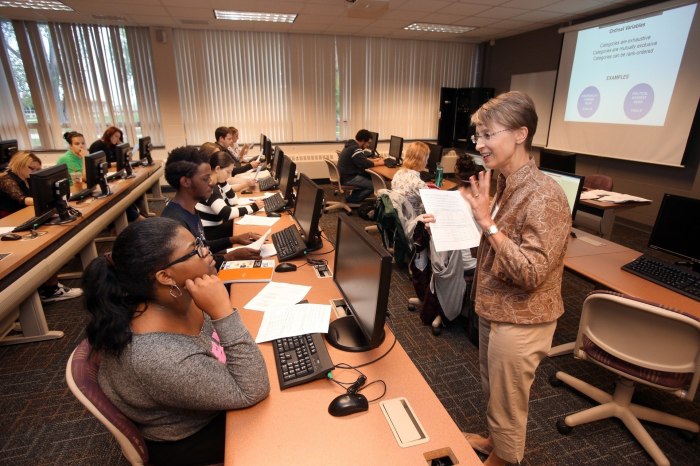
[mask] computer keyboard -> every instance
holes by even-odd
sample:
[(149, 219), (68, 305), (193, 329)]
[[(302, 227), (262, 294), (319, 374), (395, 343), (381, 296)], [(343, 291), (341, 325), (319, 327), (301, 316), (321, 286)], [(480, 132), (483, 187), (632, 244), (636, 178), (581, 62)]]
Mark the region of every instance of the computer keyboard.
[(13, 232), (19, 232), (32, 230), (39, 222), (38, 223), (39, 217), (35, 217), (37, 216), (31, 218), (19, 225), (15, 227), (12, 231)]
[(286, 209), (287, 203), (279, 192), (273, 195), (263, 199), (265, 211), (269, 213), (273, 212), (277, 212)]
[(272, 341), (279, 382), (281, 390), (325, 377), (334, 367), (322, 336), (318, 333), (281, 338)]
[(666, 263), (645, 255), (643, 255), (631, 262), (622, 266), (622, 269), (636, 275), (695, 300), (700, 301), (700, 273), (693, 272), (678, 266)]
[(392, 157), (388, 157), (384, 159), (384, 165), (389, 168), (393, 168), (397, 166), (397, 162), (395, 158)]
[(91, 196), (93, 191), (93, 188), (87, 188), (75, 193), (70, 195), (69, 197), (69, 201), (78, 201), (86, 198)]
[(277, 252), (278, 260), (281, 262), (303, 255), (306, 251), (306, 244), (298, 230), (294, 224), (284, 229), (274, 233), (271, 236), (273, 244)]
[(266, 177), (258, 180), (258, 184), (259, 190), (264, 191), (273, 190), (278, 188), (278, 184), (276, 180), (272, 177)]

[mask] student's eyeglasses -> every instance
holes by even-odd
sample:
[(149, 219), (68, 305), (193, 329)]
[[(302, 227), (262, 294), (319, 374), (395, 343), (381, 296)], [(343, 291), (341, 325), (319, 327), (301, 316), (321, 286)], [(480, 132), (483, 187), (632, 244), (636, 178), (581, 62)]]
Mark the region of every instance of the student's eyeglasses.
[(195, 239), (194, 250), (171, 262), (165, 265), (163, 268), (164, 269), (185, 261), (194, 256), (197, 255), (201, 258), (206, 258), (210, 253), (208, 246), (204, 244), (204, 241), (199, 237)]
[(500, 133), (508, 131), (511, 131), (511, 129), (506, 129), (498, 131), (491, 133), (487, 133), (481, 134), (481, 135), (477, 133), (471, 136), (471, 140), (475, 145), (479, 139), (482, 139), (487, 142), (491, 140), (494, 136)]

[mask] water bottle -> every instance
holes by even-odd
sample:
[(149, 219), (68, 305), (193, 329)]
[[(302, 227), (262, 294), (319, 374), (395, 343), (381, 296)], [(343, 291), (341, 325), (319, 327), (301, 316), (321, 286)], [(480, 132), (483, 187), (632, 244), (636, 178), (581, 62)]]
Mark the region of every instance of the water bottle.
[(438, 188), (442, 186), (443, 176), (443, 167), (440, 162), (437, 164), (436, 173), (435, 184)]

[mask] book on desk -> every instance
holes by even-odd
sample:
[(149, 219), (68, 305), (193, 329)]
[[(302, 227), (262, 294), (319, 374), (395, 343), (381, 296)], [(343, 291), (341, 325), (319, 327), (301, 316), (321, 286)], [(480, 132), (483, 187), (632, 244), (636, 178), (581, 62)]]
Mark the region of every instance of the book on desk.
[(274, 260), (238, 260), (236, 261), (225, 261), (222, 265), (218, 273), (219, 279), (225, 283), (267, 282), (271, 281), (274, 271), (275, 264)]

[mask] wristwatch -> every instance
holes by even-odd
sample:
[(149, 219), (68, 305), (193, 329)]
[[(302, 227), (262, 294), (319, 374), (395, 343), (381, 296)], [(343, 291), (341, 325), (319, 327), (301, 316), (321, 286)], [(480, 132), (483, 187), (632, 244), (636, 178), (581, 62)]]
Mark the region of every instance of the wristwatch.
[(486, 230), (484, 230), (484, 233), (486, 237), (489, 237), (494, 235), (499, 232), (499, 231), (498, 227), (494, 224), (493, 224)]

